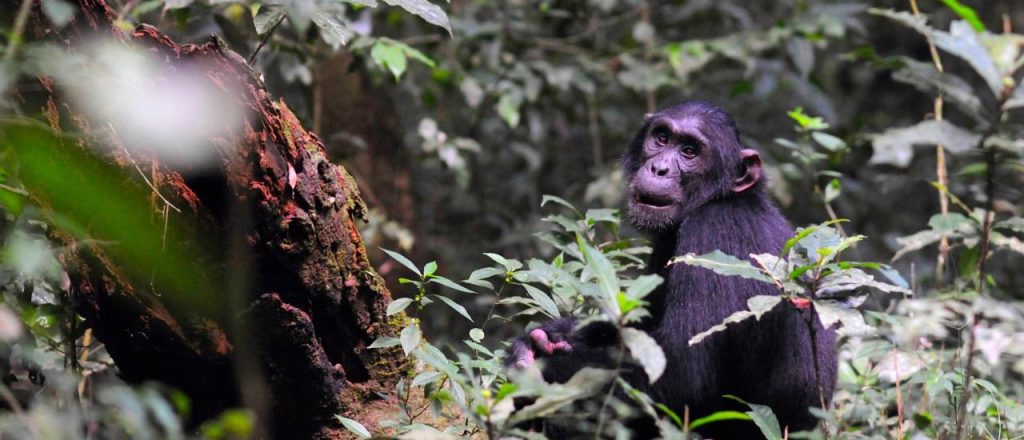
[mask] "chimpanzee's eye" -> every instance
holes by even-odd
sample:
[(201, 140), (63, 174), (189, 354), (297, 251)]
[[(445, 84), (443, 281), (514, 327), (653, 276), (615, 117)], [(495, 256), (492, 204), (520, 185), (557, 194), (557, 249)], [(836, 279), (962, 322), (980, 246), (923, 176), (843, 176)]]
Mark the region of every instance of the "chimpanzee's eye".
[(682, 148), (682, 154), (686, 157), (691, 159), (697, 156), (699, 152), (698, 146), (691, 145), (687, 145)]
[(654, 138), (657, 145), (662, 146), (666, 146), (669, 141), (669, 136), (667, 132), (663, 130), (657, 130), (654, 134)]

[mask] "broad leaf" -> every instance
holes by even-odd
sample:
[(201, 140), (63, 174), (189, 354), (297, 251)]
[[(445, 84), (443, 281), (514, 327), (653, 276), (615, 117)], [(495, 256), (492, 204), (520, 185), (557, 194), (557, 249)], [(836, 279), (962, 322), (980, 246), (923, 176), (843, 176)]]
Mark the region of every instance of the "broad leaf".
[(979, 123), (986, 125), (990, 122), (984, 117), (985, 113), (981, 101), (976, 95), (971, 85), (961, 78), (951, 73), (940, 73), (932, 63), (921, 62), (908, 57), (897, 57), (896, 59), (905, 66), (893, 73), (893, 79), (913, 86), (919, 90), (932, 96), (936, 96), (941, 93), (947, 101), (956, 105), (966, 114)]
[(979, 34), (967, 21), (955, 21), (950, 24), (950, 29), (949, 33), (933, 29), (927, 25), (926, 19), (922, 17), (916, 17), (909, 13), (887, 10), (871, 9), (872, 13), (884, 16), (914, 29), (932, 40), (937, 47), (958, 57), (969, 63), (984, 80), (994, 96), (1000, 96), (1003, 88), (1003, 73), (996, 64), (986, 44), (992, 34), (986, 32)]
[(422, 333), (419, 327), (415, 323), (410, 324), (401, 331), (399, 339), (404, 352), (407, 355), (413, 351), (418, 346), (422, 339)]
[(763, 314), (771, 310), (782, 300), (782, 296), (766, 295), (758, 295), (748, 299), (747, 303), (749, 310), (743, 310), (735, 312), (726, 318), (721, 323), (714, 326), (705, 331), (693, 336), (687, 343), (691, 346), (697, 344), (707, 337), (715, 333), (725, 330), (728, 324), (740, 322), (750, 318), (760, 319)]
[(445, 296), (441, 295), (434, 295), (434, 297), (440, 300), (445, 303), (451, 308), (471, 322), (473, 322), (472, 318), (469, 314), (465, 307), (464, 307), (453, 300)]
[(417, 266), (404, 256), (396, 252), (391, 251), (386, 249), (379, 248), (384, 252), (399, 263), (413, 272), (422, 277), (422, 274)]
[(634, 359), (641, 364), (648, 377), (650, 383), (654, 383), (660, 378), (664, 371), (666, 366), (666, 360), (665, 355), (662, 349), (654, 339), (645, 332), (632, 328), (627, 327), (622, 329), (622, 335), (623, 341)]
[(326, 10), (322, 10), (314, 13), (311, 19), (320, 31), (319, 33), (322, 39), (335, 50), (346, 44), (355, 36), (355, 32), (351, 29), (348, 21), (344, 15), (344, 11)]
[(393, 337), (380, 337), (373, 342), (368, 348), (374, 349), (379, 348), (387, 348), (397, 346), (400, 344), (399, 338)]
[(959, 154), (969, 151), (979, 144), (980, 139), (979, 135), (959, 127), (945, 120), (938, 121), (932, 120), (926, 120), (910, 127), (894, 128), (873, 137), (874, 152), (870, 160), (871, 164), (885, 164), (900, 167), (908, 167), (913, 157), (913, 146), (918, 145), (933, 145), (942, 144), (950, 153)]
[(360, 438), (364, 438), (367, 439), (372, 437), (371, 433), (359, 422), (352, 419), (347, 418), (340, 415), (335, 415), (335, 418), (342, 423), (345, 428)]
[(400, 7), (422, 18), (427, 22), (443, 28), (451, 35), (452, 32), (448, 17), (444, 11), (440, 7), (425, 0), (382, 0), (388, 5)]
[(851, 336), (862, 336), (873, 332), (873, 328), (866, 324), (861, 313), (855, 309), (848, 308), (834, 301), (821, 300), (814, 302), (816, 312), (823, 327), (828, 328), (837, 323), (841, 324), (837, 331), (840, 334)]
[(556, 303), (551, 298), (551, 297), (539, 289), (529, 284), (522, 284), (528, 294), (538, 305), (544, 313), (554, 318), (557, 318), (561, 316)]
[(438, 275), (434, 275), (429, 278), (428, 282), (440, 284), (451, 289), (466, 293), (475, 294), (475, 292), (447, 278)]
[(614, 315), (618, 316), (620, 312), (617, 305), (617, 297), (620, 289), (616, 272), (610, 261), (598, 250), (580, 241), (579, 244), (586, 260), (586, 266), (591, 275), (596, 279), (598, 285), (601, 289), (603, 302), (601, 303), (614, 306)]
[(394, 315), (403, 311), (414, 301), (410, 298), (400, 298), (394, 300), (387, 306), (386, 313), (389, 316)]
[(698, 256), (692, 253), (672, 258), (667, 265), (682, 263), (709, 269), (719, 274), (725, 275), (736, 276), (770, 283), (772, 280), (760, 269), (754, 266), (748, 261), (739, 259), (733, 256), (724, 253), (718, 250), (716, 250), (710, 253)]

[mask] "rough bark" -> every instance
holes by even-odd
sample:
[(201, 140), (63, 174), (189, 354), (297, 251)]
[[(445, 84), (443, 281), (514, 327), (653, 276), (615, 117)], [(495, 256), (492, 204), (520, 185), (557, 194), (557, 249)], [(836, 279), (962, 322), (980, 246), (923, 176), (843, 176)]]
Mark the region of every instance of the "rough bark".
[[(215, 38), (202, 45), (178, 45), (153, 27), (139, 26), (127, 42), (113, 26), (109, 8), (100, 0), (79, 0), (80, 12), (65, 37), (72, 50), (89, 35), (104, 34), (147, 49), (171, 72), (179, 65), (203, 66), (205, 76), (224, 96), (252, 111), (239, 133), (210, 140), (210, 147), (222, 153), (220, 170), (197, 175), (174, 170), (147, 157), (128, 157), (128, 148), (114, 159), (121, 165), (147, 164), (153, 186), (153, 222), (187, 222), (192, 235), (184, 239), (222, 249), (208, 256), (209, 261), (195, 262), (196, 275), (221, 280), (239, 293), (240, 302), (216, 298), (235, 307), (227, 312), (204, 315), (177, 304), (165, 303), (145, 281), (125, 274), (118, 259), (100, 244), (78, 243), (70, 235), (55, 235), (68, 244), (65, 258), (79, 312), (107, 348), (124, 378), (131, 381), (157, 380), (176, 387), (191, 395), (196, 422), (242, 403), (243, 386), (264, 384), (269, 391), (267, 422), (276, 438), (335, 438), (344, 431), (333, 415), (345, 412), (345, 402), (358, 402), (390, 388), (401, 366), (397, 350), (366, 350), (378, 336), (395, 334), (398, 322), (389, 322), (384, 310), (391, 296), (368, 260), (356, 226), (366, 209), (353, 179), (343, 168), (328, 162), (322, 142), (302, 125), (283, 102), (272, 100), (256, 72)], [(69, 124), (89, 142), (119, 143), (117, 127), (81, 116), (45, 78), (43, 82), (52, 93), (42, 110), (54, 129)], [(250, 347), (257, 363), (252, 369), (238, 368), (239, 347)], [(182, 213), (168, 212), (155, 192), (182, 209)], [(256, 382), (244, 382), (245, 370), (262, 373)], [(124, 183), (149, 190), (138, 178)], [(46, 208), (46, 196), (36, 196), (36, 202)]]

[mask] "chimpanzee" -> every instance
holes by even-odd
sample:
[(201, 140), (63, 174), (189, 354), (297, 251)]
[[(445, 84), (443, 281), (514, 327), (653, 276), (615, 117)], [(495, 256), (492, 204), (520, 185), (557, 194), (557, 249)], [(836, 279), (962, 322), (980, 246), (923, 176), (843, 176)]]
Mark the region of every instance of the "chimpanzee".
[[(626, 373), (630, 383), (680, 415), (688, 408), (690, 421), (720, 410), (750, 410), (723, 395), (735, 395), (751, 403), (770, 405), (782, 426), (792, 432), (814, 428), (817, 422), (807, 408), (820, 406), (819, 381), (826, 405), (830, 400), (836, 384), (837, 366), (834, 330), (823, 328), (814, 313), (785, 302), (757, 320), (747, 319), (690, 346), (687, 340), (717, 324), (734, 312), (747, 309), (746, 300), (754, 295), (778, 295), (777, 289), (770, 284), (734, 276), (723, 276), (703, 268), (681, 264), (665, 266), (671, 257), (689, 253), (704, 254), (717, 250), (743, 259), (758, 253), (778, 254), (795, 232), (766, 195), (759, 153), (742, 145), (734, 120), (723, 110), (707, 102), (686, 102), (647, 116), (624, 159), (630, 222), (651, 237), (653, 249), (648, 268), (666, 280), (649, 298), (651, 317), (637, 326), (654, 337), (666, 355), (668, 367), (658, 381), (651, 385), (642, 372)], [(564, 381), (585, 365), (609, 366), (598, 347), (617, 345), (617, 332), (608, 332), (608, 324), (597, 330), (577, 328), (574, 321), (563, 319), (545, 324), (513, 342), (510, 362), (522, 367), (532, 364), (536, 357), (546, 358), (542, 373), (547, 381)], [(721, 439), (763, 438), (750, 420), (709, 423), (697, 431), (706, 437)], [(815, 323), (816, 347), (812, 347), (808, 319)]]

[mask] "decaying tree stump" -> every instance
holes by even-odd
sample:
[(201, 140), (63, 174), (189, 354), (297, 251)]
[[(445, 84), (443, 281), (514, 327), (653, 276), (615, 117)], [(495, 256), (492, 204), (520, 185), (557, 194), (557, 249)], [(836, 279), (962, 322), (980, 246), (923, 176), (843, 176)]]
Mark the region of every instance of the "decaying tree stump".
[[(211, 302), (231, 305), (216, 314), (165, 301), (148, 282), (121, 269), (123, 263), (102, 244), (76, 242), (75, 238), (57, 233), (56, 238), (68, 244), (64, 254), (78, 311), (106, 347), (124, 378), (136, 382), (155, 379), (180, 389), (192, 397), (194, 421), (212, 417), (227, 408), (249, 402), (244, 396), (269, 391), (264, 422), (277, 438), (335, 438), (344, 429), (333, 416), (346, 411), (345, 405), (390, 389), (402, 366), (398, 350), (367, 350), (367, 346), (379, 336), (396, 334), (402, 318), (390, 321), (384, 312), (391, 295), (369, 263), (356, 226), (366, 211), (352, 177), (342, 168), (329, 162), (318, 136), (306, 131), (284, 102), (272, 100), (256, 72), (215, 38), (202, 45), (178, 45), (153, 27), (139, 26), (127, 40), (113, 27), (111, 10), (100, 0), (81, 0), (75, 22), (61, 33), (72, 52), (91, 35), (110, 35), (128, 45), (145, 48), (170, 72), (185, 65), (199, 68), (222, 98), (239, 103), (251, 113), (239, 130), (210, 140), (210, 147), (221, 153), (219, 169), (195, 174), (116, 146), (127, 141), (117, 136), (120, 128), (106, 121), (90, 120), (47, 79), (41, 79), (51, 93), (43, 110), (52, 127), (80, 133), (87, 143), (104, 143), (113, 147), (114, 161), (126, 170), (125, 186), (152, 192), (152, 222), (190, 224), (185, 240), (196, 244), (195, 249), (215, 249), (193, 264), (196, 277), (218, 281), (227, 289)], [(252, 366), (237, 363), (239, 351), (252, 354)], [(37, 203), (45, 208), (50, 201), (34, 194)], [(165, 203), (180, 209), (181, 213), (168, 210)]]

